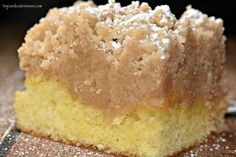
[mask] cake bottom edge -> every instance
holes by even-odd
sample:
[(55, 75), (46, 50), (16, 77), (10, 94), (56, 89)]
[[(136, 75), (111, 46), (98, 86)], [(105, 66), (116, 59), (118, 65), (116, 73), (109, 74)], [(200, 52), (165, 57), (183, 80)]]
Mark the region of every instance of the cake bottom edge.
[(160, 157), (169, 156), (203, 140), (212, 132), (220, 132), (224, 127), (223, 117), (226, 110), (226, 103), (223, 97), (211, 103), (215, 103), (209, 109), (208, 102), (200, 101), (190, 106), (172, 107), (168, 113), (162, 112), (160, 110), (143, 106), (130, 110), (124, 111), (110, 117), (103, 113), (103, 111), (90, 105), (81, 103), (77, 100), (75, 100), (67, 88), (61, 83), (57, 81), (40, 78), (29, 77), (26, 81), (26, 91), (16, 92), (14, 102), (14, 109), (17, 127), (24, 132), (44, 137), (49, 137), (54, 140), (76, 145), (82, 145), (88, 147), (93, 147), (110, 153), (144, 157)]

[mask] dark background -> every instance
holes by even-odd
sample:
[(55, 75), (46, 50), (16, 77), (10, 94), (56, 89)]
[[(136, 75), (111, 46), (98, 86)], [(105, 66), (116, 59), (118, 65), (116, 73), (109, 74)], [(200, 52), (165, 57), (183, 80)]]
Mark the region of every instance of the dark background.
[[(32, 26), (34, 23), (38, 22), (41, 17), (45, 16), (48, 10), (53, 7), (58, 7), (69, 6), (73, 4), (74, 0), (16, 0), (1, 0), (1, 12), (0, 21), (2, 26), (10, 26), (8, 25), (21, 26), (25, 30)], [(186, 6), (190, 4), (194, 7), (211, 16), (219, 17), (224, 20), (226, 30), (225, 31), (226, 35), (236, 35), (236, 5), (233, 4), (233, 0), (153, 0), (145, 1), (141, 0), (141, 2), (148, 2), (153, 8), (158, 5), (164, 4), (168, 4), (170, 7), (172, 12), (178, 17), (184, 12)], [(3, 4), (31, 4), (42, 5), (42, 8), (11, 8), (7, 10), (3, 6)], [(130, 4), (131, 0), (117, 0), (117, 2), (121, 2), (122, 5)], [(97, 4), (104, 4), (108, 1), (93, 0)]]

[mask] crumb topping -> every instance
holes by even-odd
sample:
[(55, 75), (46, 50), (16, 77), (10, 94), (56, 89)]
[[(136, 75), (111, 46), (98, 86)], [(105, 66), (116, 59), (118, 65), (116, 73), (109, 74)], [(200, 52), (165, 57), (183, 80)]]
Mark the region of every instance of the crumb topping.
[(151, 105), (158, 106), (162, 106), (167, 101), (175, 101), (179, 104), (189, 104), (189, 101), (203, 98), (208, 100), (222, 95), (221, 77), (222, 73), (222, 65), (224, 62), (224, 50), (223, 21), (214, 17), (209, 17), (201, 12), (189, 6), (180, 19), (176, 19), (175, 15), (171, 13), (169, 6), (165, 5), (157, 6), (154, 10), (146, 3), (140, 3), (136, 0), (127, 6), (121, 7), (120, 3), (117, 3), (113, 0), (109, 0), (108, 4), (97, 6), (92, 1), (84, 2), (76, 2), (72, 7), (58, 8), (51, 9), (46, 17), (28, 31), (25, 39), (25, 43), (19, 49), (20, 67), (30, 75), (41, 75), (49, 77), (54, 77), (70, 85), (72, 91), (78, 98), (91, 104), (108, 108), (119, 108), (128, 104), (138, 105), (147, 102)]

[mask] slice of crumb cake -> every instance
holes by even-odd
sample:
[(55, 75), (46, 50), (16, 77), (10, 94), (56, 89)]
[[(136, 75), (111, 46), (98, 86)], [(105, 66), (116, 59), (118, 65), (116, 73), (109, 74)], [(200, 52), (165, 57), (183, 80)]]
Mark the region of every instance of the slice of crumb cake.
[(189, 7), (178, 20), (170, 11), (167, 5), (157, 6), (153, 11), (147, 3), (134, 2), (130, 5), (123, 7), (111, 0), (108, 4), (97, 6), (91, 2), (77, 2), (72, 6), (59, 9), (55, 8), (50, 10), (46, 17), (28, 31), (24, 43), (19, 50), (20, 66), (22, 70), (26, 72), (25, 90), (16, 92), (14, 103), (15, 116), (18, 128), (25, 132), (47, 137), (68, 143), (95, 147), (108, 152), (145, 157), (159, 157), (171, 155), (201, 141), (212, 132), (220, 132), (223, 127), (223, 117), (227, 107), (221, 80), (225, 55), (225, 50), (222, 20), (209, 17), (197, 10)]

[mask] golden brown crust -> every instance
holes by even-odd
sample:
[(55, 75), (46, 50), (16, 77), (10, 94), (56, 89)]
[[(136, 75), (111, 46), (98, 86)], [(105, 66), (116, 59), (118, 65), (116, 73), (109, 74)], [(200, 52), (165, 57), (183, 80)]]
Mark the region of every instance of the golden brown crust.
[[(73, 146), (78, 146), (82, 148), (90, 148), (95, 150), (104, 151), (102, 152), (107, 153), (113, 155), (117, 157), (134, 157), (136, 156), (127, 152), (115, 152), (108, 148), (103, 149), (99, 149), (96, 145), (80, 143), (75, 143), (67, 141), (63, 141), (58, 139), (53, 139), (56, 140), (58, 142), (64, 143)], [(203, 142), (207, 142), (207, 140), (210, 137), (214, 137), (213, 136), (218, 134), (221, 132), (212, 132), (211, 134), (207, 136), (208, 138), (202, 139), (202, 141), (200, 141), (193, 143), (187, 147), (184, 148), (180, 151), (176, 152), (172, 155), (173, 157), (177, 155), (184, 150), (185, 150), (192, 147), (197, 145), (198, 144)], [(49, 139), (50, 141), (51, 137), (50, 136), (46, 136), (39, 133), (38, 132), (30, 131), (27, 129), (21, 126), (17, 126), (17, 128), (21, 128), (19, 129), (25, 133), (27, 133), (33, 135), (33, 136), (45, 139)], [(228, 122), (227, 120), (226, 122)]]
[(221, 19), (210, 18), (198, 11), (189, 7), (179, 20), (170, 12), (168, 6), (158, 6), (153, 10), (145, 3), (134, 2), (130, 5), (126, 7), (120, 7), (120, 4), (110, 1), (109, 4), (96, 7), (92, 2), (80, 2), (69, 8), (52, 9), (45, 18), (41, 19), (39, 23), (29, 30), (25, 38), (25, 42), (19, 50), (20, 66), (28, 75), (42, 75), (45, 77), (53, 77), (62, 81), (69, 85), (72, 91), (79, 99), (87, 104), (91, 104), (100, 108), (104, 108), (108, 111), (121, 108), (128, 104), (131, 105), (141, 105), (146, 102), (151, 105), (165, 108), (167, 104), (190, 104), (195, 101), (200, 99), (207, 100), (222, 96), (223, 92), (221, 83), (222, 69), (222, 65), (224, 62), (224, 50), (223, 23)]
[(112, 154), (110, 155), (115, 155), (117, 157), (127, 157), (125, 156), (129, 157), (131, 157), (135, 156), (127, 152), (115, 152), (111, 150), (112, 149), (106, 147), (105, 149), (99, 149), (98, 146), (91, 144), (79, 143), (75, 143), (67, 141), (64, 141), (60, 139), (56, 139), (51, 137), (50, 135), (46, 136), (37, 132), (29, 130), (28, 129), (21, 126), (20, 127), (18, 123), (15, 124), (17, 124), (17, 128), (21, 128), (19, 130), (27, 134), (29, 134), (33, 136), (41, 138), (50, 140), (51, 139), (55, 140), (55, 141), (67, 144), (73, 146), (78, 146), (82, 148), (84, 147), (85, 148), (91, 148), (95, 150), (101, 151), (105, 153)]

